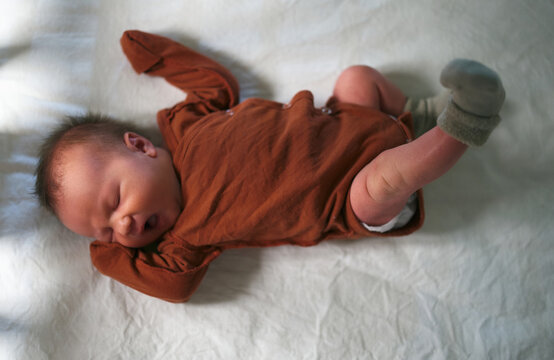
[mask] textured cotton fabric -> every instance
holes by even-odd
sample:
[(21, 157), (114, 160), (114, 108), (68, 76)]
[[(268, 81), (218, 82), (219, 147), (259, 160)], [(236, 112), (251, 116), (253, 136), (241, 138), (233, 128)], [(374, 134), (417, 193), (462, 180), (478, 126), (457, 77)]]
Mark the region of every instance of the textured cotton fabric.
[(93, 263), (103, 273), (146, 294), (175, 302), (186, 301), (198, 286), (210, 263), (227, 248), (263, 247), (287, 244), (310, 246), (326, 239), (406, 235), (419, 228), (423, 221), (423, 199), (420, 191), (417, 212), (406, 225), (383, 234), (370, 232), (356, 218), (350, 206), (349, 191), (352, 180), (362, 168), (383, 151), (410, 141), (412, 132), (411, 116), (407, 113), (395, 119), (377, 110), (351, 104), (340, 103), (331, 97), (324, 109), (315, 109), (311, 91), (301, 91), (287, 104), (256, 98), (238, 104), (238, 83), (230, 72), (213, 61), (167, 38), (138, 31), (126, 31), (121, 40), (123, 50), (136, 72), (165, 78), (169, 83), (187, 92), (186, 100), (158, 113), (158, 122), (180, 180), (184, 207), (173, 229), (164, 235), (155, 251), (128, 249), (118, 244), (92, 243), (90, 249)]

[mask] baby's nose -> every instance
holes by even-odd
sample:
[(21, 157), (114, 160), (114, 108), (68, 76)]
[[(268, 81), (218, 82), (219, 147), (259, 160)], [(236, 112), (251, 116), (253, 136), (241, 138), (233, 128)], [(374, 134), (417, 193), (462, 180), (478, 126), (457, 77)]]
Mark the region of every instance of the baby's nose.
[(122, 216), (118, 221), (116, 225), (117, 226), (116, 231), (123, 235), (128, 235), (131, 231), (132, 224), (132, 220), (130, 216)]

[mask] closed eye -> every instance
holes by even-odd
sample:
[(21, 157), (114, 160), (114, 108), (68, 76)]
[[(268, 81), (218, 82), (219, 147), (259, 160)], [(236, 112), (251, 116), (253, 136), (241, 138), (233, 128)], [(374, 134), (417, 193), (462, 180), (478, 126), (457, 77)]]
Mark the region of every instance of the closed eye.
[(115, 210), (117, 209), (120, 203), (120, 194), (119, 187), (116, 193), (116, 196), (113, 203), (112, 209)]

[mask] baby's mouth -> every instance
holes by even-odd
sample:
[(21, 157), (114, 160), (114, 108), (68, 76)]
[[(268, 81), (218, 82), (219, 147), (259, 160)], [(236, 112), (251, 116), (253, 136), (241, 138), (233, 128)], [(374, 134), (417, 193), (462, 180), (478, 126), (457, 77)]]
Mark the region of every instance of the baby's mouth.
[(144, 230), (147, 231), (155, 229), (155, 228), (158, 223), (158, 219), (157, 215), (154, 214), (148, 218), (144, 226)]

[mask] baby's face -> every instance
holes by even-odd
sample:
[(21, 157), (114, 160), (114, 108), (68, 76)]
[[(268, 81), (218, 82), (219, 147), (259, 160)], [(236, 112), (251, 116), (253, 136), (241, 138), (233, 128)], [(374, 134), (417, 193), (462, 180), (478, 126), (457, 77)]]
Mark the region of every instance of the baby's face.
[(107, 242), (117, 242), (125, 246), (135, 248), (145, 246), (155, 241), (173, 226), (181, 211), (181, 193), (179, 184), (169, 153), (164, 149), (155, 147), (146, 139), (134, 133), (126, 133), (121, 149), (96, 155), (94, 145), (76, 145), (69, 148), (62, 156), (62, 162), (60, 166), (62, 172), (61, 189), (61, 196), (56, 207), (57, 213), (62, 223), (71, 230), (81, 235)]

